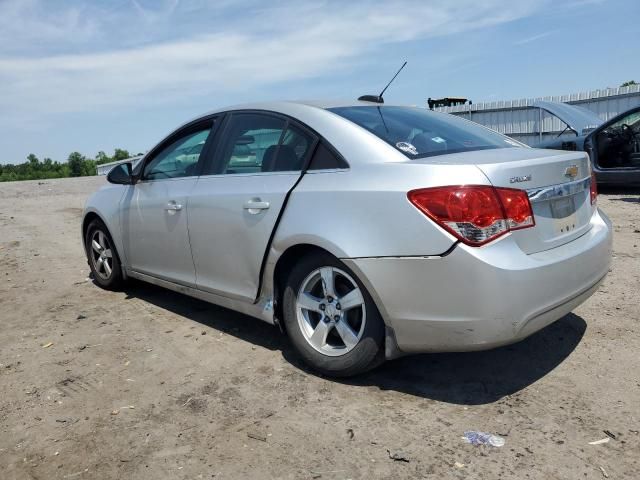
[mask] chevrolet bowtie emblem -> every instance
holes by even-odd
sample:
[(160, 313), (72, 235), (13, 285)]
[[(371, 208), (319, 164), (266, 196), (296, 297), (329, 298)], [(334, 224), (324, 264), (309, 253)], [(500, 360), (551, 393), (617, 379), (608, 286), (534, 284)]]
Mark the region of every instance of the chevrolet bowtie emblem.
[(566, 168), (564, 173), (566, 177), (575, 178), (578, 174), (578, 166), (576, 165), (572, 165)]

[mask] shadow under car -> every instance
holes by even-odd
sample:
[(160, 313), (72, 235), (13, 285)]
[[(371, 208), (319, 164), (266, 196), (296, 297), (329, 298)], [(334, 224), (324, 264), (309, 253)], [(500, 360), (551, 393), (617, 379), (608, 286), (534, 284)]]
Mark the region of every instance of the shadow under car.
[[(421, 397), (454, 404), (473, 405), (492, 403), (507, 395), (513, 394), (536, 382), (550, 372), (572, 353), (582, 338), (586, 329), (586, 322), (578, 315), (571, 313), (529, 337), (515, 344), (485, 351), (458, 353), (416, 354), (389, 361), (376, 369), (356, 377), (328, 380), (354, 386), (375, 386), (383, 390), (393, 390)], [(276, 327), (239, 313), (184, 295), (149, 284), (133, 281), (126, 285), (127, 298), (138, 298), (191, 320), (223, 332), (250, 343), (273, 351), (280, 350), (284, 358), (298, 368), (310, 374), (314, 374), (297, 355), (286, 338)]]

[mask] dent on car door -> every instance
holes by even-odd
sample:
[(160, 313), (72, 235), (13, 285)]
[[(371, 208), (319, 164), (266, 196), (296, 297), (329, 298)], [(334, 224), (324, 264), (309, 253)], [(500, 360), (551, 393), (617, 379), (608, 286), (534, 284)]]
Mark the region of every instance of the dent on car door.
[(208, 142), (212, 128), (212, 121), (204, 121), (172, 136), (149, 157), (142, 168), (140, 180), (129, 188), (121, 204), (121, 221), (124, 245), (130, 269), (138, 272), (189, 286), (195, 286), (195, 271), (189, 243), (187, 219), (188, 198), (196, 182), (203, 148)]
[(198, 288), (231, 298), (253, 301), (257, 293), (262, 262), (271, 237), (288, 194), (300, 177), (302, 169), (315, 144), (315, 138), (312, 134), (280, 117), (256, 113), (235, 113), (229, 118), (216, 150), (215, 160), (199, 179), (190, 199), (189, 214), (189, 230)]

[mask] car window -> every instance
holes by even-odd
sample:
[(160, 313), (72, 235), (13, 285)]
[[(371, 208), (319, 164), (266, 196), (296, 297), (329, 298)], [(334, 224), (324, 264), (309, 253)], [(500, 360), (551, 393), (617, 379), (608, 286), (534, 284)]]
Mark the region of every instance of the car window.
[(620, 128), (623, 124), (631, 127), (635, 130), (640, 130), (640, 111), (637, 111), (625, 116), (618, 121), (610, 125), (608, 128)]
[(313, 137), (294, 125), (290, 125), (285, 132), (281, 145), (275, 154), (275, 160), (269, 165), (264, 165), (263, 171), (298, 171), (302, 170), (306, 158), (315, 140)]
[(163, 149), (149, 162), (144, 166), (143, 179), (149, 180), (153, 180), (191, 176), (196, 174), (196, 168), (200, 155), (211, 130), (211, 126), (188, 134), (179, 138)]
[(269, 115), (246, 113), (232, 115), (224, 132), (224, 137), (221, 141), (218, 158), (209, 174), (230, 174), (287, 171), (298, 171), (302, 169), (305, 161), (315, 142), (315, 137), (294, 125), (288, 125), (284, 119)]
[(315, 151), (310, 163), (309, 170), (335, 169), (340, 168), (348, 168), (348, 166), (344, 160), (336, 155), (326, 144), (324, 141), (320, 142)]
[(525, 147), (520, 143), (483, 127), (452, 115), (432, 112), (423, 108), (387, 106), (353, 106), (347, 107), (330, 108), (329, 110), (361, 126), (391, 145), (410, 159), (467, 151), (487, 149)]
[(262, 172), (263, 167), (271, 164), (286, 125), (286, 121), (280, 118), (258, 114), (233, 114), (230, 119), (224, 133), (224, 137), (221, 141), (220, 155), (216, 171), (211, 173), (221, 173), (225, 174)]

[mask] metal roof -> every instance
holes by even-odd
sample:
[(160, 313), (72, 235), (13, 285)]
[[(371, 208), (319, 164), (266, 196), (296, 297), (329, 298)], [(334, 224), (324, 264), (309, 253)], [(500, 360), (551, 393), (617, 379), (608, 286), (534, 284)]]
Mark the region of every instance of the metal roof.
[(599, 89), (563, 95), (507, 100), (473, 103), (475, 104), (449, 107), (443, 107), (436, 110), (448, 113), (457, 113), (507, 109), (516, 108), (522, 108), (531, 106), (538, 101), (563, 102), (575, 104), (586, 103), (593, 100), (605, 97), (634, 96), (640, 93), (640, 85), (632, 85), (627, 87), (611, 88)]

